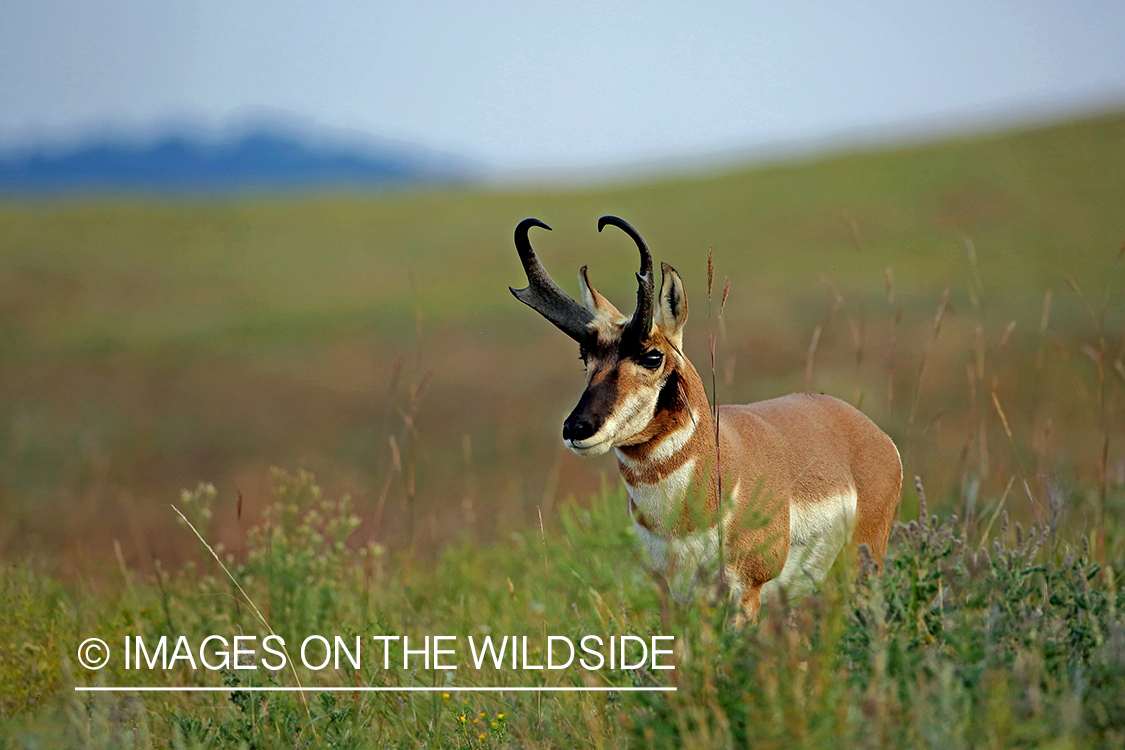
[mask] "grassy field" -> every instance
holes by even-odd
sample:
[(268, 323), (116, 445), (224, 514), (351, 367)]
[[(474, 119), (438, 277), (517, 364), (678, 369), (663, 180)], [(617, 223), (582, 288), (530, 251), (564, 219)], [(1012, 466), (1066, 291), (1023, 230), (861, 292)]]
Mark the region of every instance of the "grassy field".
[[(505, 286), (523, 282), (510, 237), (516, 221), (535, 214), (556, 228), (536, 239), (546, 265), (569, 290), (582, 263), (610, 299), (630, 300), (634, 253), (625, 238), (597, 235), (596, 217), (617, 212), (642, 229), (657, 255), (681, 270), (692, 307), (686, 338), (688, 355), (701, 365), (707, 360), (705, 292), (706, 250), (713, 247), (718, 275), (733, 281), (720, 344), (720, 401), (749, 401), (804, 388), (833, 393), (859, 404), (889, 432), (940, 500), (965, 495), (966, 471), (998, 493), (1014, 470), (1013, 453), (988, 392), (996, 390), (1029, 467), (1035, 433), (1051, 420), (1054, 449), (1075, 481), (1098, 484), (1091, 471), (1108, 403), (1098, 404), (1098, 367), (1083, 350), (1107, 334), (1120, 335), (1121, 206), (1125, 204), (1125, 117), (1114, 115), (1035, 131), (900, 150), (846, 155), (712, 176), (568, 192), (472, 190), (373, 196), (186, 201), (133, 200), (0, 206), (0, 490), (0, 550), (71, 560), (85, 572), (119, 540), (129, 565), (151, 567), (158, 547), (165, 561), (185, 559), (162, 501), (202, 478), (215, 482), (223, 499), (220, 517), (231, 522), (238, 490), (253, 513), (268, 503), (269, 466), (313, 468), (331, 489), (352, 492), (366, 522), (360, 533), (393, 547), (408, 540), (429, 551), (466, 530), (486, 541), (535, 521), (537, 506), (596, 491), (613, 461), (582, 461), (561, 451), (559, 427), (580, 391), (581, 370), (571, 343), (511, 298)], [(400, 475), (384, 493), (393, 435), (416, 464), (413, 497)], [(414, 432), (404, 434), (401, 414), (425, 377)], [(1113, 386), (1121, 342), (1110, 336), (1101, 376)], [(1097, 315), (1110, 288), (1105, 319), (1096, 324), (1062, 275), (1079, 287)], [(933, 319), (945, 289), (950, 289), (940, 337), (930, 344)], [(223, 540), (234, 545), (243, 537), (234, 523), (223, 523)], [(370, 525), (382, 496), (385, 511), (379, 528)], [(1051, 294), (1048, 324), (1040, 331), (1046, 294)], [(973, 432), (972, 460), (958, 458)], [(931, 356), (919, 383), (920, 359), (928, 348)], [(807, 355), (819, 325), (812, 367)]]
[[(450, 546), (430, 564), (371, 544), (357, 549), (345, 544), (358, 523), (347, 500), (324, 496), (307, 475), (276, 474), (277, 502), (249, 534), (246, 558), (227, 557), (232, 579), (209, 560), (147, 578), (124, 570), (112, 589), (69, 588), (24, 564), (8, 568), (0, 594), (4, 664), (0, 677), (0, 740), (4, 747), (344, 748), (657, 747), (679, 748), (1120, 747), (1125, 738), (1125, 601), (1120, 570), (1100, 566), (1086, 539), (1067, 542), (1051, 520), (1024, 530), (993, 502), (988, 523), (979, 525), (928, 515), (896, 527), (884, 574), (842, 558), (820, 595), (770, 610), (759, 624), (740, 631), (729, 626), (732, 610), (704, 588), (688, 609), (667, 601), (635, 550), (620, 490), (608, 490), (587, 508), (567, 504), (550, 530), (513, 533), (504, 544)], [(529, 663), (543, 665), (545, 636), (675, 636), (674, 669), (524, 671), (444, 657), (441, 670), (425, 667), (418, 656), (408, 670), (374, 652), (358, 671), (350, 666), (272, 671), (189, 670), (184, 662), (167, 669), (123, 670), (120, 655), (101, 672), (85, 671), (72, 661), (79, 641), (95, 633), (117, 650), (129, 635), (154, 644), (161, 635), (185, 634), (197, 645), (206, 634), (267, 636), (272, 631), (283, 637), (296, 661), (296, 645), (311, 633), (342, 637), (456, 635), (463, 655), (467, 637), (526, 636), (533, 645)], [(676, 687), (675, 693), (461, 693), (453, 687), (483, 686)], [(223, 685), (231, 694), (73, 694), (73, 684), (156, 686)], [(369, 693), (255, 693), (237, 687), (291, 685), (347, 687), (435, 687), (429, 694)], [(215, 490), (206, 486), (178, 501), (204, 534)], [(1109, 544), (1120, 550), (1120, 526), (1113, 526)]]
[[(713, 175), (569, 191), (482, 189), (378, 195), (179, 201), (146, 199), (0, 204), (0, 553), (6, 562), (0, 596), (0, 739), (9, 746), (501, 746), (829, 746), (1119, 746), (1125, 735), (1125, 631), (1120, 593), (1125, 545), (1125, 302), (1125, 116), (1116, 114), (1018, 133), (814, 159)], [(547, 269), (573, 293), (578, 266), (589, 264), (594, 284), (623, 305), (634, 296), (635, 251), (625, 237), (597, 235), (596, 218), (609, 212), (630, 220), (685, 279), (691, 310), (685, 349), (701, 371), (707, 368), (706, 253), (732, 289), (717, 335), (718, 401), (737, 403), (804, 389), (832, 393), (861, 407), (897, 441), (908, 477), (921, 476), (933, 515), (920, 526), (920, 493), (907, 487), (888, 572), (874, 577), (843, 560), (823, 593), (740, 633), (729, 630), (723, 600), (703, 591), (688, 610), (665, 602), (633, 544), (612, 460), (580, 459), (562, 450), (558, 433), (582, 386), (574, 344), (512, 298), (505, 286), (523, 284), (510, 233), (520, 218), (538, 216), (556, 229), (533, 236)], [(310, 632), (547, 635), (676, 633), (678, 648), (673, 676), (641, 671), (540, 676), (602, 685), (675, 684), (679, 693), (542, 696), (341, 694), (197, 696), (76, 696), (69, 689), (95, 678), (73, 662), (84, 637), (264, 631), (265, 625), (168, 505), (202, 480), (215, 483), (186, 502), (271, 626), (289, 640)], [(256, 675), (259, 681), (361, 685), (442, 684), (442, 673), (365, 669), (357, 673)], [(108, 668), (97, 677), (106, 683), (221, 684), (244, 675), (130, 675)], [(490, 720), (484, 739), (458, 727), (464, 699)], [(484, 684), (512, 674), (463, 671), (456, 684)], [(322, 496), (300, 469), (313, 470), (325, 486)]]

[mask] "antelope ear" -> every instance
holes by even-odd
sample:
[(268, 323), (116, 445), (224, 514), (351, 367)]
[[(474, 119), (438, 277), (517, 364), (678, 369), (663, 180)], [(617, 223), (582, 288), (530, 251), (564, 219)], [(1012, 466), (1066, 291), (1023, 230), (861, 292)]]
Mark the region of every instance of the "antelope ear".
[(686, 293), (680, 276), (671, 266), (661, 262), (662, 282), (659, 295), (658, 314), (656, 323), (658, 328), (677, 348), (682, 349), (682, 332), (688, 314)]
[(591, 285), (588, 278), (587, 267), (583, 266), (580, 270), (579, 278), (582, 301), (587, 310), (592, 313), (595, 317), (604, 318), (615, 321), (625, 319), (615, 306), (611, 303)]

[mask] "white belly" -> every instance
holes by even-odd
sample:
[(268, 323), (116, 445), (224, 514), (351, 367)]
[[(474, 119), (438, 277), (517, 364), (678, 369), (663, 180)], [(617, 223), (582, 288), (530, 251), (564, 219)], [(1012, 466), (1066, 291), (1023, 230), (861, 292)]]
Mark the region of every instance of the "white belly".
[(838, 495), (810, 504), (790, 504), (790, 547), (783, 569), (778, 577), (766, 583), (762, 588), (762, 601), (766, 602), (776, 596), (778, 588), (784, 588), (788, 596), (797, 597), (807, 594), (824, 579), (844, 545), (850, 540), (854, 531), (858, 497), (853, 487)]
[[(694, 478), (694, 460), (690, 460), (657, 485), (626, 486), (631, 498), (647, 519), (656, 523), (651, 531), (635, 522), (635, 532), (649, 553), (653, 567), (664, 575), (672, 595), (679, 602), (686, 603), (696, 581), (715, 572), (719, 557), (719, 536), (717, 526), (682, 536), (669, 532)], [(781, 573), (762, 587), (761, 595), (763, 603), (775, 597), (779, 588), (784, 588), (790, 597), (800, 597), (810, 592), (824, 579), (844, 545), (851, 540), (854, 531), (858, 498), (854, 488), (848, 488), (839, 494), (814, 503), (794, 503), (790, 505), (790, 540), (789, 551)], [(728, 563), (726, 577), (735, 598), (741, 595), (737, 570)], [(732, 507), (737, 507), (740, 486), (736, 484), (729, 497)], [(724, 518), (724, 528), (734, 516), (728, 511)]]

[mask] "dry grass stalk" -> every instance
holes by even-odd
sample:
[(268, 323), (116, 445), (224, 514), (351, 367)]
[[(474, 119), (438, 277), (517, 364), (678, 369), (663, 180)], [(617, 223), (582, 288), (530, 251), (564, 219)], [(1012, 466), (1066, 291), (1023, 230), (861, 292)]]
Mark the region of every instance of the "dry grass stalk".
[[(215, 551), (198, 530), (175, 505), (170, 505), (179, 517), (191, 530), (212, 556), (243, 598), (257, 618), (270, 634), (278, 637), (286, 659), (298, 688), (303, 687), (295, 668), (294, 663), (288, 652), (283, 640), (277, 634), (252, 599), (246, 592)], [(310, 727), (316, 737), (316, 731), (308, 704), (303, 691), (298, 691), (308, 719)]]

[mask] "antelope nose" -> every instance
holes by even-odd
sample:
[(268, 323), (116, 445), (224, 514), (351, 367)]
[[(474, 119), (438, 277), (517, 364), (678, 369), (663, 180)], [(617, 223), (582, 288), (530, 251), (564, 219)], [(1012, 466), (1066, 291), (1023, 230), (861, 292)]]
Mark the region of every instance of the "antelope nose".
[(564, 422), (562, 434), (564, 440), (580, 441), (588, 438), (594, 435), (596, 431), (594, 426), (591, 422), (584, 420), (571, 420), (569, 419)]

